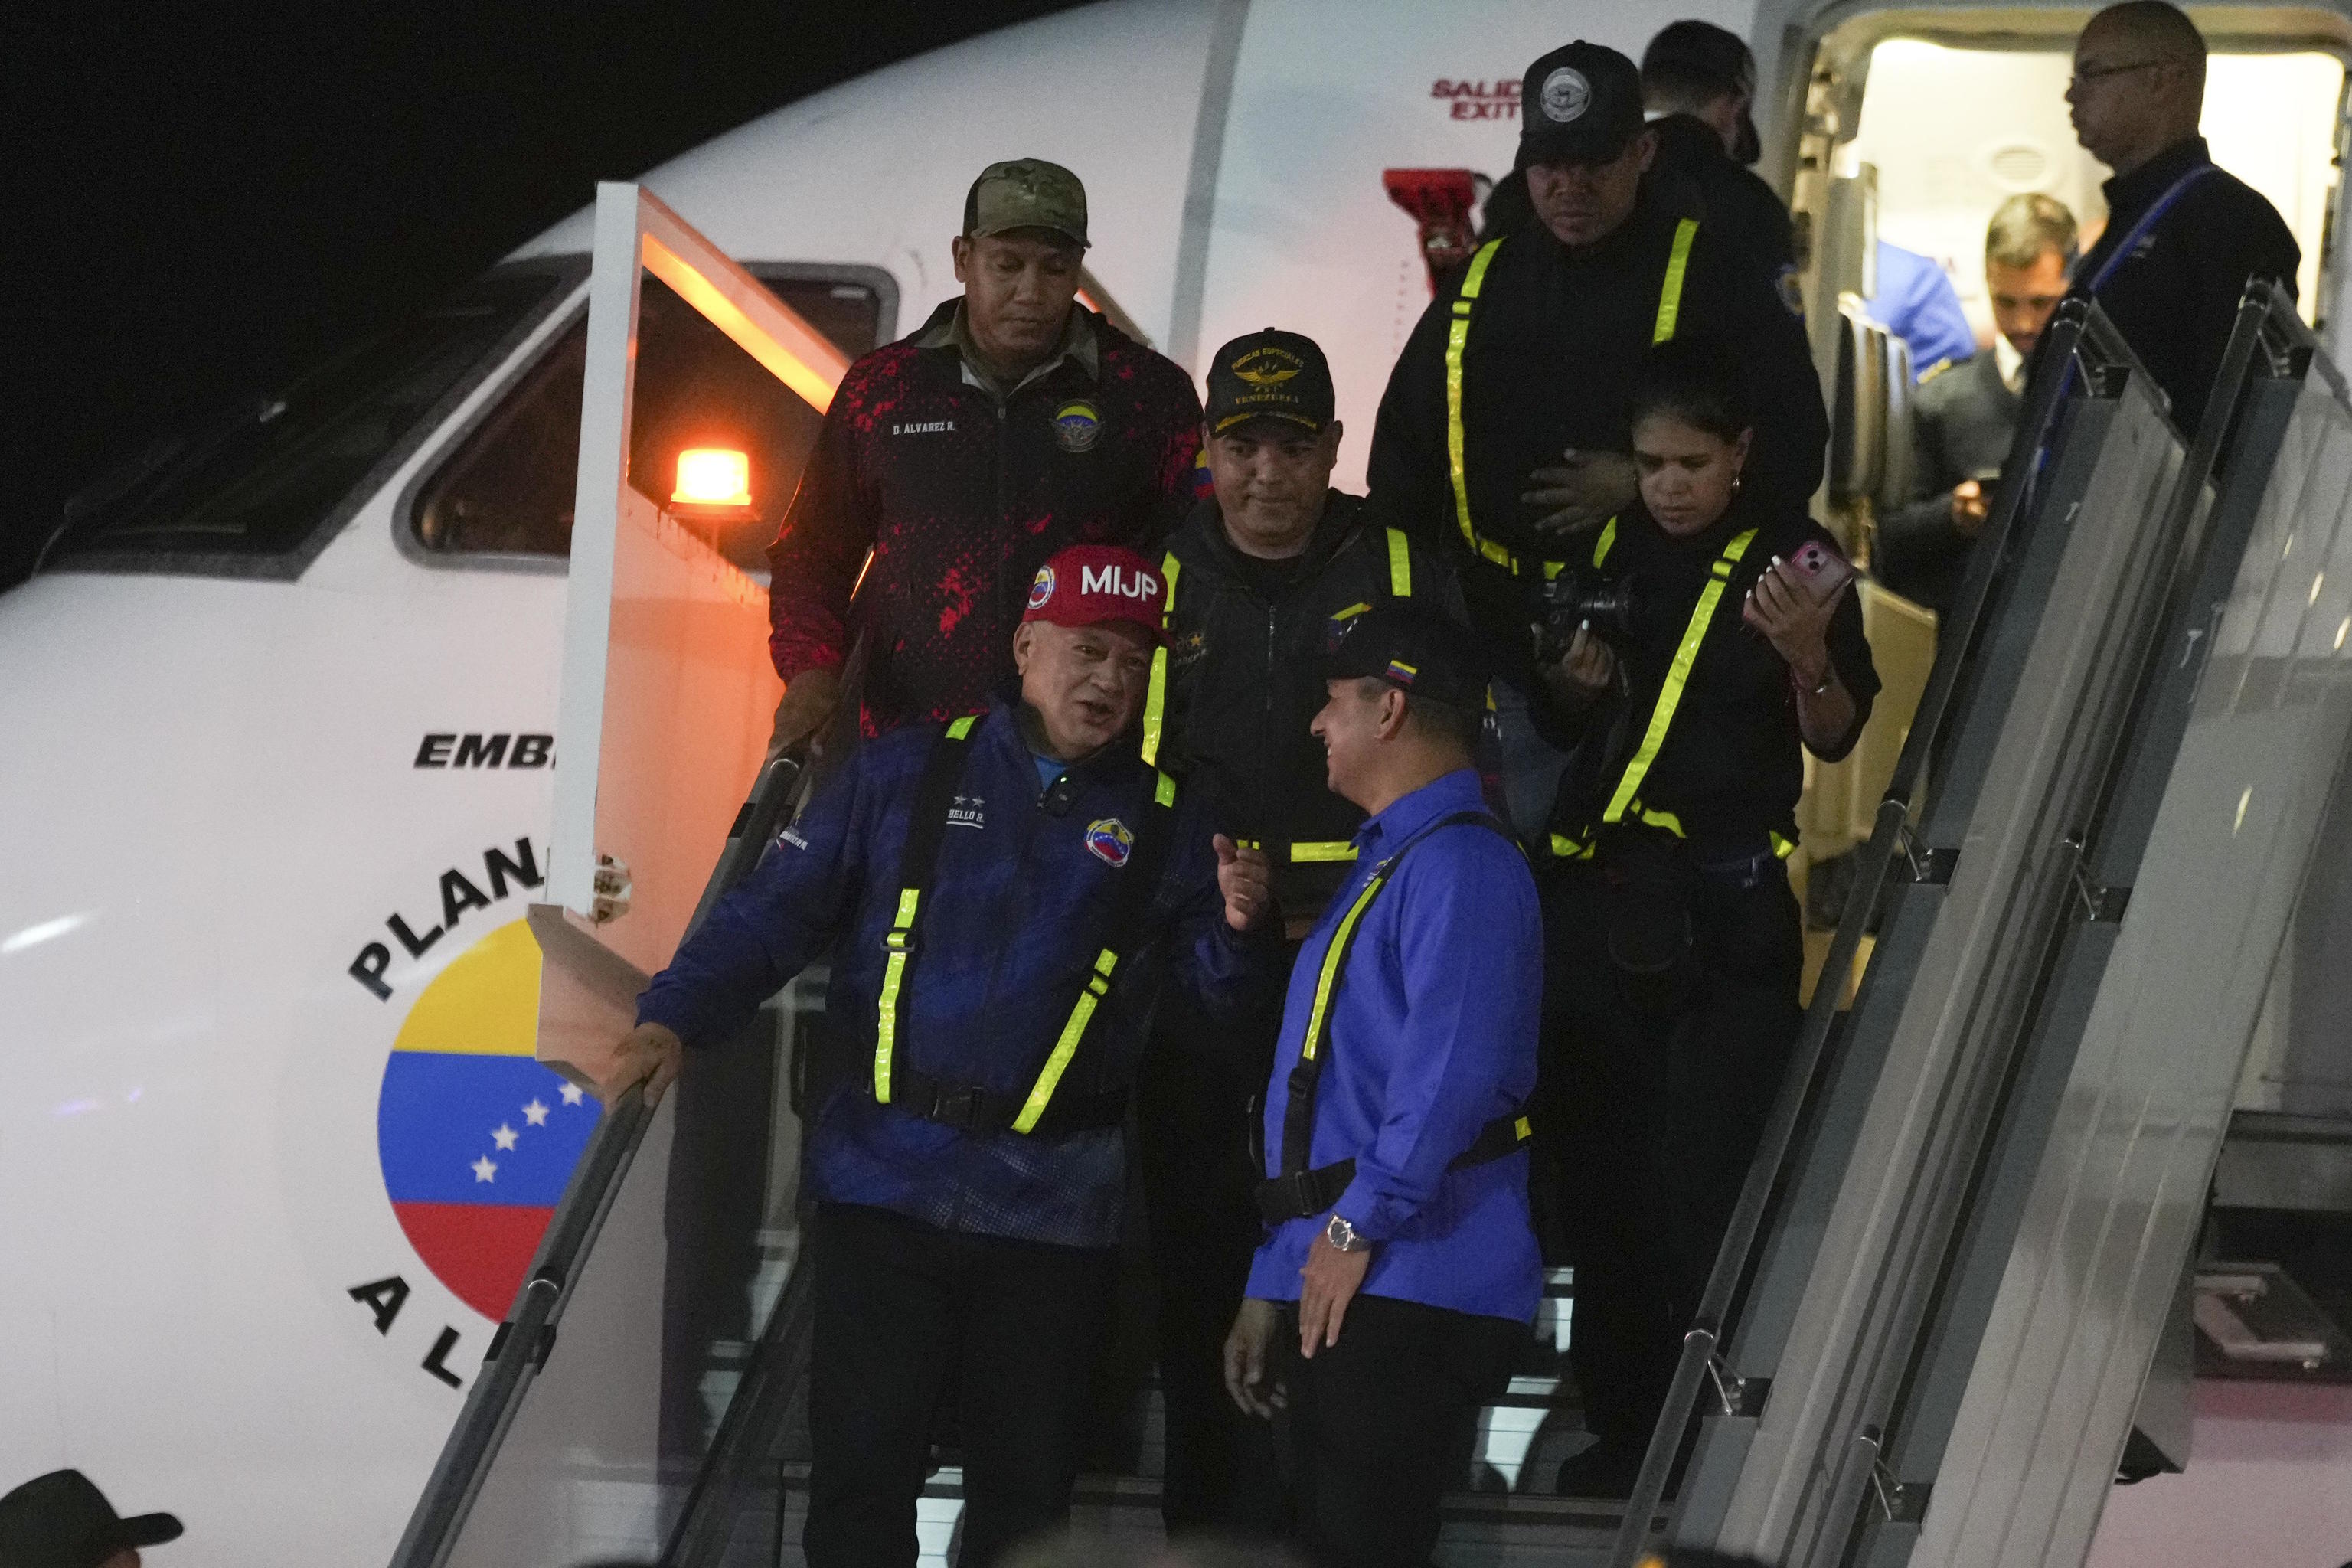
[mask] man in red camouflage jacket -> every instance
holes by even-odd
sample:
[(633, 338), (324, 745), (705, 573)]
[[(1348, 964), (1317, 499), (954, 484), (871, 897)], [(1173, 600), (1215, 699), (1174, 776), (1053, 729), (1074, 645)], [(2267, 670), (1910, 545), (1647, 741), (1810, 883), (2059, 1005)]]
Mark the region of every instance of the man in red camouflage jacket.
[(941, 305), (916, 333), (858, 359), (840, 384), (771, 559), (772, 658), (788, 687), (776, 716), (778, 749), (816, 733), (839, 702), (842, 668), (855, 637), (867, 640), (862, 720), (866, 734), (978, 710), (1013, 673), (1006, 651), (1039, 565), (1071, 543), (1117, 543), (1150, 551), (1192, 505), (1202, 411), (1189, 374), (1076, 302), (1087, 232), (1086, 194), (1075, 174), (1037, 159), (991, 164), (971, 188), (952, 256), (963, 295)]

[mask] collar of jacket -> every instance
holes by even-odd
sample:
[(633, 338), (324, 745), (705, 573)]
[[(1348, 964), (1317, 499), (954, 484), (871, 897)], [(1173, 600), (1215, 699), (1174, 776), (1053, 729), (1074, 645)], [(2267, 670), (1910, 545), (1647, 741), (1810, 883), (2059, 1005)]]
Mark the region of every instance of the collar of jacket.
[(963, 299), (960, 296), (942, 302), (912, 340), (918, 349), (953, 353), (968, 380), (1003, 399), (1045, 378), (1066, 363), (1076, 364), (1088, 381), (1099, 381), (1098, 318), (1074, 300), (1062, 335), (1054, 351), (1011, 389), (1001, 389), (981, 366), (970, 331)]
[(2206, 140), (2201, 135), (2189, 137), (2160, 152), (2136, 171), (2108, 179), (2101, 186), (2110, 210), (2106, 233), (2121, 237), (2158, 197), (2191, 167), (2211, 162)]
[[(1361, 498), (1328, 489), (1323, 510), (1302, 553), (1289, 560), (1296, 564), (1300, 582), (1320, 572), (1349, 542), (1362, 526)], [(1213, 493), (1201, 498), (1184, 526), (1195, 534), (1213, 568), (1227, 577), (1238, 577), (1244, 555), (1233, 543), (1223, 525), (1221, 508)]]
[(1423, 827), (1445, 814), (1468, 809), (1487, 809), (1477, 771), (1465, 767), (1448, 773), (1391, 803), (1383, 811), (1368, 818), (1353, 837), (1360, 852), (1359, 864), (1381, 859)]

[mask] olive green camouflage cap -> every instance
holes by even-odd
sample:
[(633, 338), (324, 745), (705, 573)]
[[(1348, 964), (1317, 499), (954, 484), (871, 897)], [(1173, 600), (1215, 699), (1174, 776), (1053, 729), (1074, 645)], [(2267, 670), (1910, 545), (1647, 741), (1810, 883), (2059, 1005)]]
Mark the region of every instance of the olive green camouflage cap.
[(1064, 236), (1083, 247), (1088, 246), (1087, 200), (1083, 184), (1074, 173), (1055, 163), (1038, 159), (1019, 159), (992, 163), (982, 172), (968, 192), (963, 218), (963, 235), (974, 237), (996, 235), (1021, 228), (1040, 228)]

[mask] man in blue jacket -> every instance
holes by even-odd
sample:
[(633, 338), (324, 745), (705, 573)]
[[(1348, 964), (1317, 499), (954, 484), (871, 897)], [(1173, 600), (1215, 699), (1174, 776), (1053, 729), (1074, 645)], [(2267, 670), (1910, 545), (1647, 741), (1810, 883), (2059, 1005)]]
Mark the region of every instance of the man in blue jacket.
[[(1369, 814), (1354, 838), (1355, 868), (1307, 942), (1294, 968), (1266, 1103), (1261, 1215), (1269, 1226), (1225, 1351), (1228, 1391), (1246, 1412), (1269, 1416), (1281, 1384), (1296, 1452), (1300, 1532), (1318, 1560), (1337, 1565), (1427, 1564), (1451, 1467), (1465, 1459), (1476, 1405), (1503, 1378), (1538, 1302), (1542, 1274), (1528, 1211), (1525, 1104), (1535, 1085), (1543, 963), (1537, 890), (1519, 848), (1487, 809), (1471, 758), (1489, 679), (1469, 634), (1418, 601), (1392, 601), (1353, 617), (1327, 666), (1328, 700), (1313, 723), (1327, 750), (1329, 786)], [(1273, 1352), (1295, 1333), (1297, 1359)]]
[(1066, 1519), (1091, 1373), (1109, 1322), (1126, 1156), (1120, 1126), (1158, 981), (1164, 975), (1220, 1008), (1270, 975), (1279, 947), (1263, 855), (1211, 837), (1198, 806), (1138, 754), (1135, 735), (1158, 640), (1164, 584), (1147, 561), (1118, 546), (1074, 546), (1037, 573), (1013, 647), (1021, 689), (978, 717), (900, 730), (866, 745), (738, 889), (720, 901), (645, 994), (611, 1094), (637, 1080), (657, 1096), (691, 1045), (725, 1038), (809, 962), (830, 952), (824, 1079), (807, 1135), (805, 1192), (817, 1202), (810, 1504), (803, 1547), (814, 1568), (916, 1562), (916, 1501), (929, 1467), (933, 1415), (953, 1365), (965, 1447), (962, 1564), (992, 1563), (1010, 1544)]

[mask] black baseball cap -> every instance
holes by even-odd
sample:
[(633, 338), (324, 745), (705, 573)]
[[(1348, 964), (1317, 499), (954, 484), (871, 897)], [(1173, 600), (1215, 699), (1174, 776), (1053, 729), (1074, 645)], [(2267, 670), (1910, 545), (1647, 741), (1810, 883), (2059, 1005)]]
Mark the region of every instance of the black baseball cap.
[(1645, 125), (1640, 72), (1628, 57), (1606, 47), (1578, 40), (1537, 58), (1524, 77), (1520, 108), (1520, 141), (1515, 166), (1556, 163), (1596, 163), (1612, 161)]
[(1328, 360), (1316, 342), (1301, 334), (1269, 328), (1232, 340), (1217, 352), (1208, 371), (1205, 417), (1213, 434), (1259, 416), (1278, 418), (1319, 433), (1335, 418), (1335, 389)]
[(1490, 669), (1470, 632), (1433, 608), (1411, 599), (1393, 599), (1333, 623), (1331, 647), (1326, 657), (1322, 674), (1326, 679), (1379, 679), (1413, 696), (1460, 709), (1483, 710), (1487, 701)]
[[(1680, 20), (1666, 26), (1651, 40), (1642, 59), (1641, 75), (1645, 92), (1672, 94), (1738, 95), (1753, 104), (1757, 77), (1754, 58), (1744, 38), (1724, 28), (1698, 20)], [(1731, 156), (1741, 164), (1753, 164), (1760, 156), (1760, 141), (1750, 109), (1743, 108)]]
[(10, 1568), (95, 1568), (121, 1551), (166, 1543), (184, 1533), (180, 1521), (171, 1514), (158, 1512), (126, 1518), (119, 1516), (102, 1492), (78, 1469), (61, 1469), (43, 1475), (0, 1497), (0, 1563)]

